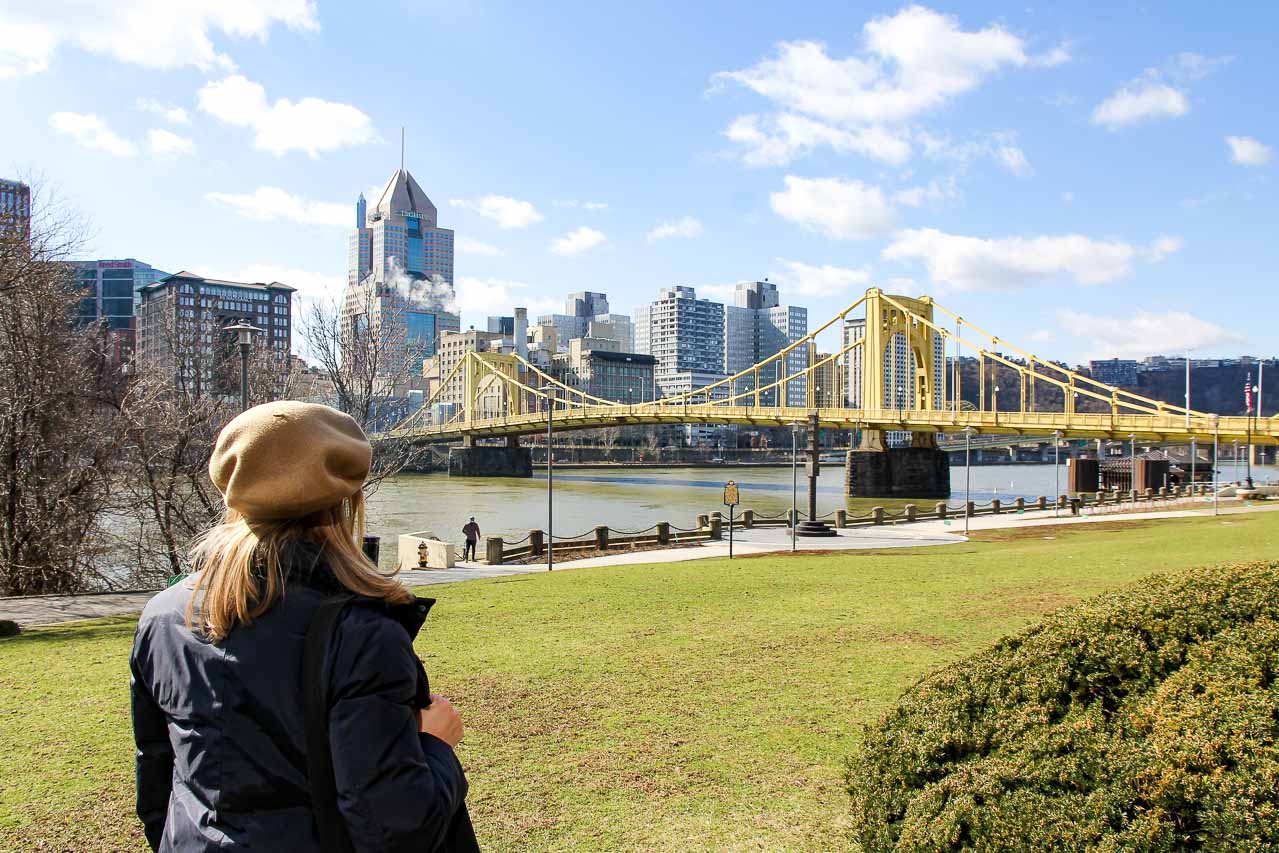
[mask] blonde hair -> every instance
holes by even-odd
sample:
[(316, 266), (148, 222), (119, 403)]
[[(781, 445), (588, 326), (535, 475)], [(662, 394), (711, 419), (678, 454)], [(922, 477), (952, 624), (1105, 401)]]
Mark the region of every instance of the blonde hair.
[(191, 549), (191, 558), (198, 571), (193, 592), (186, 608), (186, 625), (215, 642), (225, 639), (236, 625), (248, 624), (271, 609), (282, 595), (287, 581), (287, 568), (281, 558), (287, 547), (301, 540), (317, 545), (337, 582), (351, 593), (399, 604), (412, 600), (412, 594), (391, 575), (382, 574), (356, 543), (363, 534), (365, 510), (362, 490), (357, 492), (337, 506), (296, 519), (249, 522), (229, 507), (225, 511), (223, 521), (199, 537)]

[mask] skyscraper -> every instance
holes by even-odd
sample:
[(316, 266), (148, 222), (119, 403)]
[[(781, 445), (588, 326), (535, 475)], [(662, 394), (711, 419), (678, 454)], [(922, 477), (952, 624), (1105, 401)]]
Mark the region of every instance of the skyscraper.
[(29, 186), (22, 182), (0, 179), (0, 236), (11, 229), (16, 229), (21, 236), (29, 236), (31, 211)]
[(402, 374), (435, 351), (441, 333), (460, 330), (460, 319), (454, 308), (454, 231), (437, 226), (437, 209), (410, 173), (401, 168), (391, 176), (371, 210), (362, 194), (356, 202), (356, 225), (348, 242), (348, 282), (343, 302), (343, 338), (351, 342), (363, 335), (380, 335), (388, 356), (377, 366), (380, 374)]
[(659, 290), (659, 299), (636, 311), (635, 338), (637, 351), (654, 356), (656, 360), (655, 378), (661, 395), (666, 396), (699, 388), (724, 378), (724, 349), (725, 345), (724, 306), (720, 303), (697, 298), (694, 288), (678, 286)]
[[(739, 282), (735, 289), (733, 305), (725, 307), (725, 372), (730, 375), (746, 369), (774, 355), (807, 335), (807, 310), (801, 307), (781, 305), (776, 284), (765, 282)], [(775, 362), (760, 371), (759, 382), (761, 388), (806, 370), (808, 363), (808, 349), (796, 346), (781, 362)], [(805, 406), (807, 398), (807, 377), (799, 376), (785, 385), (785, 404), (791, 406)], [(733, 392), (738, 395), (754, 390), (755, 378), (752, 374), (735, 382)], [(780, 398), (780, 388), (760, 392), (760, 405), (775, 405)]]
[(227, 326), (244, 321), (262, 330), (253, 345), (274, 352), (283, 370), (291, 353), (291, 300), (295, 289), (281, 282), (249, 283), (212, 279), (183, 271), (141, 287), (137, 322), (137, 358), (143, 369), (161, 371), (193, 392), (233, 394), (238, 390), (238, 373), (224, 369), (236, 361), (237, 334), (225, 331)]
[(607, 295), (603, 293), (582, 291), (568, 294), (565, 303), (565, 313), (541, 315), (537, 321), (538, 325), (553, 325), (556, 329), (559, 351), (567, 352), (570, 341), (576, 338), (591, 337), (609, 338), (618, 342), (622, 351), (630, 351), (634, 344), (631, 318), (625, 315), (611, 314)]
[(81, 295), (77, 322), (87, 324), (100, 321), (106, 325), (108, 337), (113, 345), (112, 358), (119, 363), (126, 361), (135, 347), (138, 309), (141, 305), (142, 289), (169, 275), (135, 259), (106, 259), (73, 262)]

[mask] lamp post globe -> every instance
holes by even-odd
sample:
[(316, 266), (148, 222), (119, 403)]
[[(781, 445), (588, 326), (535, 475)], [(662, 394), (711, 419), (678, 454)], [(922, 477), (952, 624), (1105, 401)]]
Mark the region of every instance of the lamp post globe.
[(247, 410), (249, 397), (248, 376), (248, 363), (252, 342), (252, 335), (265, 330), (254, 326), (241, 318), (236, 324), (224, 327), (224, 331), (236, 333), (239, 347), (240, 361), (240, 389), (241, 411)]

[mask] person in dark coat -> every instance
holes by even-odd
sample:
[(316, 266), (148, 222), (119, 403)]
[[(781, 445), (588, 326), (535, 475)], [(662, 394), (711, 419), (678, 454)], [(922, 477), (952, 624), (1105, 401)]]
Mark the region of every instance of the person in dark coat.
[[(208, 468), (226, 503), (225, 521), (202, 537), (192, 552), (196, 573), (153, 598), (141, 616), (130, 661), (132, 714), (136, 751), (137, 810), (149, 845), (156, 851), (466, 851), (479, 850), (465, 806), (468, 784), (455, 750), (462, 737), (462, 719), (446, 698), (431, 694), (412, 644), (433, 602), (413, 597), (396, 579), (380, 574), (358, 549), (363, 523), (362, 487), (371, 459), (370, 445), (354, 420), (328, 407), (286, 401), (255, 407), (235, 418), (220, 434)], [(310, 778), (304, 708), (303, 651), (309, 625), (322, 603), (340, 594), (352, 597), (338, 612), (318, 679), (325, 701), (338, 832), (322, 829)]]

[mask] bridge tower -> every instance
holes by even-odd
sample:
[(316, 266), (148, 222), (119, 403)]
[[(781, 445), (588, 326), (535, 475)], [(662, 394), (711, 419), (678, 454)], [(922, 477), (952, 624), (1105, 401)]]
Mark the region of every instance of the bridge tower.
[[(524, 406), (520, 393), (512, 393), (509, 380), (518, 383), (520, 377), (521, 365), (517, 356), (506, 354), (470, 352), (466, 354), (462, 367), (462, 409), (464, 422), (522, 414)], [(464, 437), (462, 446), (449, 449), (449, 476), (532, 477), (531, 449), (519, 445), (518, 436), (509, 435), (504, 446), (478, 445), (473, 436)]]
[[(864, 345), (849, 356), (862, 359), (860, 398), (852, 402), (862, 410), (901, 410), (905, 422), (908, 410), (934, 410), (943, 406), (945, 361), (943, 337), (924, 320), (933, 321), (933, 301), (931, 297), (912, 298), (894, 295), (889, 302), (879, 288), (870, 288), (865, 297)], [(948, 497), (950, 493), (948, 456), (937, 448), (934, 432), (912, 432), (911, 447), (889, 448), (884, 429), (864, 429), (858, 447), (850, 451), (846, 467), (847, 494), (860, 497)]]

